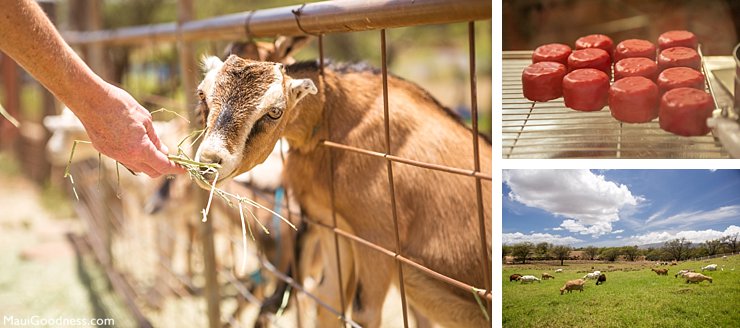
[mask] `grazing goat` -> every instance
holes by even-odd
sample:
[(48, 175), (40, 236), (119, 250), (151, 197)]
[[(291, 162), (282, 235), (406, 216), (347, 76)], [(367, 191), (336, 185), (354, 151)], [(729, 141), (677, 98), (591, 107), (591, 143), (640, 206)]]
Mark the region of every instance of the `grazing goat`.
[[(396, 249), (387, 179), (388, 160), (346, 152), (333, 151), (323, 145), (323, 139), (365, 149), (383, 149), (383, 106), (380, 75), (375, 71), (356, 66), (329, 66), (321, 73), (318, 63), (300, 63), (284, 67), (279, 64), (255, 62), (231, 56), (224, 62), (213, 56), (205, 60), (207, 72), (198, 89), (200, 108), (208, 128), (195, 158), (201, 162), (220, 163), (217, 186), (264, 161), (278, 138), (286, 136), (291, 146), (285, 169), (285, 182), (309, 218), (330, 225), (335, 217), (339, 228), (388, 249)], [(481, 250), (480, 239), (467, 237), (479, 232), (475, 195), (476, 183), (469, 178), (400, 164), (393, 164), (398, 226), (403, 255), (435, 271), (474, 286), (491, 284), (483, 269), (491, 258), (491, 184), (485, 181), (482, 185), (486, 245)], [(388, 101), (391, 105), (391, 152), (397, 156), (454, 167), (472, 167), (472, 132), (420, 87), (391, 75), (388, 80), (391, 90)], [(370, 249), (347, 242), (340, 251), (342, 268), (350, 260), (351, 270), (342, 270), (343, 286), (337, 286), (335, 256), (324, 256), (325, 278), (319, 295), (335, 308), (341, 308), (337, 296), (341, 291), (345, 304), (354, 299), (354, 291), (363, 287), (357, 297), (362, 306), (353, 308), (352, 319), (364, 326), (377, 327), (381, 321), (380, 312), (390, 285), (397, 283), (394, 259)], [(433, 321), (442, 325), (474, 327), (489, 326), (476, 301), (467, 291), (455, 289), (407, 265), (404, 271), (404, 284), (409, 303)], [(329, 231), (321, 241), (324, 254), (333, 254), (333, 239)], [(336, 316), (320, 310), (317, 321), (323, 326), (333, 324)], [(490, 143), (480, 137), (480, 158), (490, 158), (492, 154)], [(491, 161), (480, 162), (482, 173), (491, 174)], [(215, 173), (205, 176), (209, 182), (217, 178)], [(439, 218), (445, 218), (446, 223), (440, 224)]]
[(544, 273), (541, 275), (542, 279), (542, 280), (553, 279), (554, 279), (556, 278), (548, 273)]
[(597, 279), (596, 285), (598, 285), (603, 284), (606, 280), (606, 275), (602, 273), (602, 275), (601, 273)]
[(683, 277), (686, 273), (693, 272), (695, 271), (688, 269), (683, 269), (679, 271), (674, 275), (674, 278), (678, 278), (676, 277), (681, 276)]
[(658, 275), (667, 275), (668, 271), (668, 269), (658, 269), (652, 268), (650, 269)]
[(582, 292), (585, 282), (585, 280), (581, 279), (577, 279), (575, 280), (571, 280), (566, 282), (564, 286), (560, 289), (561, 294), (562, 296), (565, 290), (569, 293), (573, 290), (578, 290)]
[(711, 264), (701, 268), (701, 270), (702, 272), (706, 270), (709, 271), (716, 271), (718, 266), (717, 264)]
[(555, 273), (562, 273), (563, 271), (563, 269), (557, 269), (556, 268)]
[(686, 283), (699, 283), (702, 281), (707, 280), (711, 283), (713, 282), (711, 277), (703, 275), (704, 274), (698, 273), (694, 273), (690, 272), (684, 274), (684, 278), (686, 279)]
[(542, 282), (537, 277), (530, 275), (525, 275), (521, 277), (520, 276), (519, 280), (522, 284), (526, 283), (535, 282), (533, 281)]
[(510, 276), (510, 282), (514, 281), (518, 281), (522, 276), (521, 274), (513, 274), (511, 275)]
[(584, 277), (580, 278), (586, 280), (591, 279), (598, 279), (598, 278), (601, 273), (599, 272), (593, 272), (586, 274)]

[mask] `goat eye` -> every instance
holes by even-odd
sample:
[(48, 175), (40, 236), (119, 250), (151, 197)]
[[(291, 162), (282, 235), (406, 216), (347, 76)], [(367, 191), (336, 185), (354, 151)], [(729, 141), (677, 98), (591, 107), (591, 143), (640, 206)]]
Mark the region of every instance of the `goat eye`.
[(278, 119), (282, 116), (283, 112), (283, 110), (279, 108), (275, 107), (272, 107), (268, 113), (268, 116), (273, 119)]
[(201, 101), (205, 101), (206, 98), (204, 92), (200, 90), (198, 90), (198, 96)]

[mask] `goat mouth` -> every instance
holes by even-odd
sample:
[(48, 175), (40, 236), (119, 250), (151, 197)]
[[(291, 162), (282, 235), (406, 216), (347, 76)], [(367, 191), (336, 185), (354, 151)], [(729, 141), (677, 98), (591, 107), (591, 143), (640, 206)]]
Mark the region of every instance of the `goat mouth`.
[[(217, 175), (212, 175), (214, 176), (208, 177), (204, 176), (202, 180), (200, 179), (195, 179), (197, 185), (203, 189), (207, 190), (211, 190), (214, 185), (213, 179)], [(234, 170), (230, 173), (222, 176), (220, 172), (219, 173), (218, 178), (215, 182), (215, 186), (218, 187), (228, 180), (232, 178), (235, 174), (237, 170)]]

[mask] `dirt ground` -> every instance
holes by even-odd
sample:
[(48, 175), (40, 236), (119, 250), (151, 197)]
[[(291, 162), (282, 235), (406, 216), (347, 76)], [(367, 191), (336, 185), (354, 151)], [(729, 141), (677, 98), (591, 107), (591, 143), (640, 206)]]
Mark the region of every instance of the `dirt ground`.
[(3, 318), (3, 326), (15, 319), (54, 319), (61, 318), (76, 319), (113, 318), (117, 327), (125, 326), (128, 319), (117, 298), (107, 288), (102, 272), (86, 257), (78, 258), (72, 245), (67, 238), (68, 233), (81, 231), (80, 222), (69, 216), (68, 211), (53, 211), (42, 206), (42, 189), (23, 178), (16, 170), (8, 167), (6, 156), (0, 156), (5, 165), (0, 169), (0, 249), (0, 313)]

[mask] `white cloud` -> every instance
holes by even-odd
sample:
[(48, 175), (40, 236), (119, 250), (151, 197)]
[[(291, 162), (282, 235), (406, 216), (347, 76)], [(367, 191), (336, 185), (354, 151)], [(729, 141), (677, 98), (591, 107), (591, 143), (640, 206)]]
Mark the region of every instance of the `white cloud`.
[(624, 230), (622, 229), (617, 230), (610, 232), (613, 234), (618, 234), (624, 232)]
[(620, 239), (624, 238), (622, 237), (624, 236), (618, 236), (615, 238)]
[(561, 227), (554, 227), (556, 228), (552, 228), (552, 230), (557, 231), (565, 230)]
[(582, 240), (572, 237), (568, 236), (564, 236), (554, 235), (546, 233), (539, 233), (525, 234), (518, 232), (513, 233), (503, 233), (502, 236), (503, 244), (514, 244), (522, 242), (530, 242), (535, 243), (546, 242), (559, 245), (567, 245), (582, 242)]
[(713, 210), (702, 210), (690, 212), (683, 212), (664, 218), (657, 218), (664, 215), (666, 211), (661, 211), (652, 215), (646, 222), (645, 228), (663, 226), (669, 225), (674, 226), (688, 226), (694, 223), (702, 223), (718, 221), (728, 219), (736, 219), (740, 218), (740, 205), (723, 206)]
[(740, 233), (740, 227), (733, 225), (731, 225), (723, 231), (712, 230), (712, 229), (698, 231), (692, 230), (681, 231), (672, 233), (666, 231), (658, 232), (651, 232), (646, 234), (630, 236), (628, 239), (630, 244), (635, 244), (639, 245), (664, 242), (675, 239), (685, 238), (689, 241), (696, 243), (700, 243), (707, 240), (716, 239), (729, 235), (732, 235), (736, 233)]
[(619, 214), (622, 209), (636, 206), (645, 199), (633, 195), (625, 185), (605, 180), (604, 176), (595, 174), (588, 170), (505, 170), (502, 178), (512, 191), (508, 195), (509, 199), (523, 204), (527, 206), (544, 210), (565, 219), (560, 226), (568, 231), (591, 235), (597, 237), (612, 231), (612, 223), (619, 220)]

